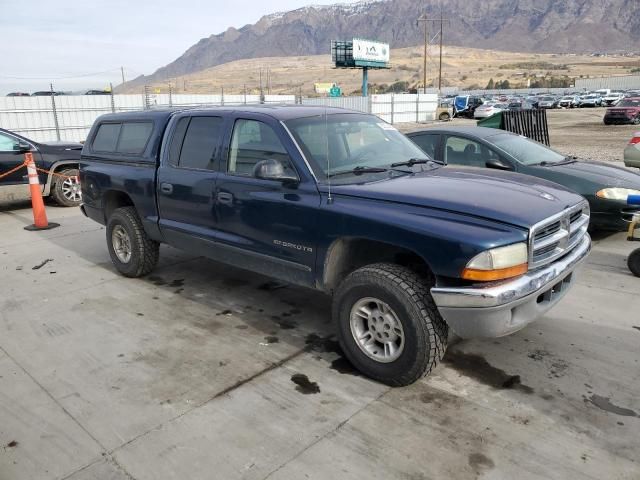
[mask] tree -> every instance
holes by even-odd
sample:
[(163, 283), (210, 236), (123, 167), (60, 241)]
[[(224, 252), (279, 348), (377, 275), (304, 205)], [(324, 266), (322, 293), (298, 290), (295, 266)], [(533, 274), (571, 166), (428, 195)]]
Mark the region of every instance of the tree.
[(495, 87), (494, 81), (491, 77), (486, 87), (487, 90), (493, 90)]

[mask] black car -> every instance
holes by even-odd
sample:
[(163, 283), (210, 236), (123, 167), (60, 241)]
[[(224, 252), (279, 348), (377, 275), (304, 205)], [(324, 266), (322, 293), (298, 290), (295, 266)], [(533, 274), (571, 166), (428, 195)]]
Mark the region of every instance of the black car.
[(11, 92), (6, 95), (8, 97), (26, 97), (30, 96), (30, 94), (25, 92)]
[[(40, 183), (43, 187), (43, 196), (49, 196), (58, 204), (64, 206), (78, 206), (81, 201), (80, 187), (77, 179), (80, 154), (83, 146), (79, 143), (53, 142), (37, 142), (4, 129), (0, 129), (0, 173), (5, 172), (23, 163), (25, 152), (32, 152), (36, 166), (42, 169), (39, 173)], [(6, 177), (0, 178), (0, 200), (10, 200), (28, 198), (28, 180), (26, 168), (22, 168)], [(59, 174), (65, 177), (52, 175), (43, 171)]]
[(453, 127), (451, 128), (436, 128), (412, 132), (407, 135), (429, 155), (433, 158), (452, 165), (515, 171), (555, 182), (573, 190), (588, 199), (591, 210), (591, 225), (593, 229), (612, 230), (626, 230), (634, 213), (640, 213), (640, 207), (627, 205), (627, 196), (633, 194), (640, 194), (640, 174), (633, 171), (604, 162), (588, 161), (566, 156), (530, 139), (506, 131), (482, 127)]
[(56, 96), (65, 95), (65, 93), (64, 92), (54, 91), (36, 91), (31, 94), (31, 96)]

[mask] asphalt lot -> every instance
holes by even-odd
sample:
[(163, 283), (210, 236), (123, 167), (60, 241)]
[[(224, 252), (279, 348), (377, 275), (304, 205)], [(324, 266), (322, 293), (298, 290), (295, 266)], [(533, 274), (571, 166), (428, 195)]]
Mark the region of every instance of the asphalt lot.
[(17, 204), (0, 210), (0, 479), (144, 480), (149, 479), (471, 479), (640, 479), (640, 362), (640, 281), (626, 270), (625, 259), (633, 247), (619, 234), (599, 239), (573, 290), (545, 318), (515, 335), (493, 341), (466, 341), (451, 347), (444, 363), (430, 376), (407, 388), (392, 389), (357, 375), (341, 356), (331, 335), (329, 299), (314, 292), (290, 286), (162, 246), (159, 269), (145, 279), (125, 279), (114, 272), (106, 248), (103, 228), (72, 209), (48, 207), (49, 220), (62, 224), (58, 229), (33, 233), (22, 229), (33, 220), (27, 204)]

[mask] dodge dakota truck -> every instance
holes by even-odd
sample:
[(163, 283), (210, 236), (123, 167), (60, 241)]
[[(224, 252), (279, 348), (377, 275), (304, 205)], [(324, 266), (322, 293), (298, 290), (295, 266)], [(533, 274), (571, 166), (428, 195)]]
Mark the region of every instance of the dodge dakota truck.
[(82, 151), (80, 173), (84, 215), (106, 226), (106, 243), (115, 268), (126, 277), (140, 277), (152, 272), (162, 243), (300, 286), (322, 290), (332, 297), (332, 313), (340, 346), (353, 365), (370, 377), (390, 385), (406, 385), (429, 373), (445, 355), (449, 328), (462, 338), (494, 338), (515, 332), (541, 316), (564, 296), (574, 280), (574, 271), (590, 252), (589, 207), (584, 198), (550, 182), (516, 173), (440, 165), (398, 131), (375, 116), (342, 109), (299, 106), (227, 107), (204, 109), (150, 111), (103, 115), (95, 121)]

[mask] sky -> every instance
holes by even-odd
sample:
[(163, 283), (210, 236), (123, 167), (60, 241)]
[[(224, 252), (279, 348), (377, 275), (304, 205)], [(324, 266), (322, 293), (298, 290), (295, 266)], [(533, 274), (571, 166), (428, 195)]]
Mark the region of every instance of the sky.
[(124, 67), (126, 80), (142, 74), (149, 74), (177, 58), (200, 39), (222, 32), (231, 26), (238, 28), (256, 21), (265, 14), (289, 10), (312, 4), (333, 4), (337, 0), (271, 0), (267, 1), (235, 0), (110, 0), (106, 1), (86, 0), (0, 0), (0, 57), (4, 60), (0, 69), (0, 94), (16, 91), (48, 90), (51, 82), (56, 90), (81, 90), (106, 88), (111, 81), (115, 86), (121, 82), (120, 66)]

